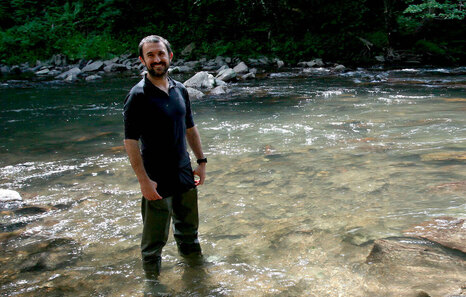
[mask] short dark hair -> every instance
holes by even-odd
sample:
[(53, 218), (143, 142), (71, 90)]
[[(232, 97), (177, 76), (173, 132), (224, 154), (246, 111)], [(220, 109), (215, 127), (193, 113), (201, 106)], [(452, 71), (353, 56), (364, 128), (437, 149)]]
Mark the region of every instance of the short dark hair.
[(146, 43), (157, 43), (162, 42), (165, 46), (167, 50), (168, 54), (171, 54), (172, 52), (170, 43), (164, 38), (160, 36), (156, 35), (151, 35), (144, 37), (140, 42), (138, 48), (139, 52), (139, 56), (143, 58), (143, 45)]

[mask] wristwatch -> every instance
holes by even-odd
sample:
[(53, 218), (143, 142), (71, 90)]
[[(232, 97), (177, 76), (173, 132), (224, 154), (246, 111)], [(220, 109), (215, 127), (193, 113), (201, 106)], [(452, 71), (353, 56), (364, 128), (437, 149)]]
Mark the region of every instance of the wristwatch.
[(207, 163), (207, 158), (202, 158), (204, 159), (197, 159), (197, 163), (199, 164), (203, 163)]

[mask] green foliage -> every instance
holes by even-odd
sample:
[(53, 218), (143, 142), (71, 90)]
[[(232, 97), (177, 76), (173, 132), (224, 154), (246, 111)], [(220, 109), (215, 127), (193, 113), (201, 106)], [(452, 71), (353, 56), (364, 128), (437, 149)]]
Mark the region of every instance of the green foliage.
[(466, 12), (463, 7), (465, 5), (460, 1), (451, 1), (447, 0), (442, 3), (435, 0), (425, 0), (419, 4), (411, 4), (405, 9), (403, 13), (409, 15), (414, 18), (427, 19), (451, 19), (462, 20), (466, 17)]
[[(72, 59), (85, 58), (92, 59), (103, 58), (129, 51), (136, 52), (139, 40), (146, 35), (155, 34), (165, 36), (172, 44), (175, 54), (194, 41), (197, 47), (190, 58), (213, 57), (217, 55), (243, 56), (275, 55), (285, 60), (292, 62), (320, 57), (328, 61), (355, 62), (395, 44), (400, 47), (412, 48), (416, 50), (440, 53), (442, 49), (459, 56), (464, 48), (464, 26), (458, 24), (466, 16), (460, 1), (446, 0), (356, 0), (352, 1), (338, 0), (333, 1), (315, 0), (200, 0), (190, 1), (182, 0), (160, 1), (100, 0), (12, 0), (0, 2), (0, 63), (15, 63), (47, 59), (53, 54), (62, 53)], [(369, 51), (360, 38), (368, 40), (375, 46)], [(449, 22), (446, 28), (440, 20)]]
[(439, 55), (444, 55), (447, 53), (445, 49), (441, 47), (443, 46), (427, 40), (420, 40), (415, 43), (414, 49), (419, 52), (424, 53), (429, 53)]

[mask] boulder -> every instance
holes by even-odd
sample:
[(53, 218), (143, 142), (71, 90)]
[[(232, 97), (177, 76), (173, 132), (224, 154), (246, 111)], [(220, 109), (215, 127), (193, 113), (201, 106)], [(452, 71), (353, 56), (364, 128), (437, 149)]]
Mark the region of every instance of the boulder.
[(248, 73), (242, 76), (241, 79), (246, 80), (250, 79), (254, 79), (255, 78), (255, 74), (250, 72), (251, 73)]
[(27, 257), (18, 257), (23, 260), (18, 267), (21, 272), (44, 271), (49, 271), (64, 268), (76, 262), (80, 256), (81, 250), (77, 242), (71, 239), (61, 238), (55, 238), (39, 242), (36, 241), (26, 246), (22, 247), (18, 253), (22, 253), (27, 255)]
[(225, 82), (231, 81), (232, 80), (236, 78), (237, 74), (233, 69), (229, 68), (228, 68), (219, 72), (216, 78)]
[(277, 59), (276, 62), (278, 68), (281, 68), (285, 65), (284, 61), (280, 60)]
[(77, 77), (82, 71), (78, 68), (80, 67), (75, 67), (55, 77), (58, 79), (64, 79), (70, 76), (71, 75), (73, 75)]
[(324, 65), (322, 59), (314, 59), (314, 60), (306, 62), (300, 62), (299, 61), (298, 66), (305, 67), (323, 67)]
[(104, 66), (104, 63), (101, 61), (98, 61), (91, 63), (85, 66), (82, 70), (82, 72), (93, 72), (101, 70)]
[(461, 251), (466, 254), (466, 223), (464, 219), (460, 219), (449, 217), (441, 217), (418, 224), (403, 232), (405, 235), (415, 237), (427, 239), (447, 247)]
[(211, 89), (215, 87), (216, 83), (215, 79), (212, 75), (207, 72), (203, 71), (197, 73), (192, 77), (183, 83), (186, 87), (197, 88), (204, 88)]
[(50, 69), (46, 68), (41, 70), (40, 70), (34, 73), (39, 76), (45, 75), (48, 75), (50, 73)]
[(345, 70), (347, 68), (343, 65), (338, 65), (334, 67), (333, 70), (337, 72), (340, 72)]
[(97, 75), (91, 75), (85, 78), (86, 81), (92, 81), (97, 80), (102, 78), (101, 76)]
[(187, 87), (187, 89), (190, 99), (193, 100), (199, 99), (203, 97), (204, 97), (204, 93), (196, 89), (189, 87)]
[(124, 71), (129, 70), (132, 68), (129, 66), (127, 66), (123, 64), (111, 63), (110, 63), (103, 68), (104, 71), (110, 73), (108, 72)]
[(13, 65), (10, 69), (10, 74), (14, 75), (18, 75), (22, 73), (22, 71), (20, 67), (21, 66), (15, 65)]
[(214, 61), (215, 63), (215, 65), (219, 66), (217, 67), (224, 66), (228, 66), (226, 60), (225, 62), (225, 58), (221, 56), (217, 56)]
[(9, 74), (10, 72), (10, 67), (9, 67), (6, 65), (1, 65), (0, 70), (1, 74)]
[(228, 65), (225, 65), (221, 66), (221, 67), (217, 69), (216, 73), (218, 74), (224, 70), (229, 69), (229, 66)]
[(378, 55), (380, 56), (375, 56), (376, 61), (384, 63), (382, 62), (385, 62), (385, 57), (382, 55)]
[(236, 65), (233, 69), (237, 74), (242, 74), (247, 73), (249, 72), (249, 68), (248, 67), (244, 62), (240, 62), (240, 63)]
[(69, 82), (73, 82), (79, 80), (78, 76), (75, 74), (69, 74), (64, 80), (64, 81)]
[(231, 92), (230, 91), (226, 85), (221, 85), (216, 87), (210, 91), (210, 95), (218, 95), (225, 94), (229, 92)]
[[(462, 286), (465, 280), (464, 272), (466, 265), (466, 255), (460, 251), (449, 249), (439, 244), (428, 240), (411, 237), (393, 237), (376, 240), (374, 243), (371, 251), (366, 260), (369, 275), (377, 279), (380, 283), (388, 292), (387, 296), (448, 296)], [(423, 291), (424, 295), (416, 295), (415, 288)]]
[(169, 70), (168, 70), (170, 74), (182, 73), (186, 73), (193, 72), (193, 69), (191, 67), (183, 65), (179, 65), (181, 66), (177, 66), (169, 68)]

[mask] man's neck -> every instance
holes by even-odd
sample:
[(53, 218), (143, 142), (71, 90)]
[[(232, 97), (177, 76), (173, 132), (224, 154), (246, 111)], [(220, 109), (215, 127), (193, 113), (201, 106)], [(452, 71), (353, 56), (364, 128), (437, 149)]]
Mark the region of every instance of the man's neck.
[(156, 77), (152, 76), (149, 74), (146, 75), (146, 76), (153, 85), (157, 87), (161, 90), (168, 94), (169, 84), (168, 77), (169, 76), (165, 75), (161, 77)]

